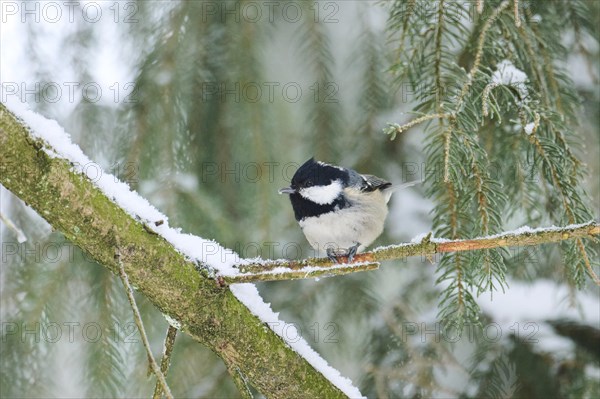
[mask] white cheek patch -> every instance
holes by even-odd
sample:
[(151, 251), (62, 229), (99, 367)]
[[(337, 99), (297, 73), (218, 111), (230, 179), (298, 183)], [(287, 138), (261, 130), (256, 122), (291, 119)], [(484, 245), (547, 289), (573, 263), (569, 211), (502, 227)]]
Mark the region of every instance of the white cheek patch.
[(299, 192), (301, 196), (309, 200), (321, 205), (330, 204), (341, 194), (343, 190), (341, 182), (338, 179), (326, 186), (314, 186), (306, 188), (301, 189)]

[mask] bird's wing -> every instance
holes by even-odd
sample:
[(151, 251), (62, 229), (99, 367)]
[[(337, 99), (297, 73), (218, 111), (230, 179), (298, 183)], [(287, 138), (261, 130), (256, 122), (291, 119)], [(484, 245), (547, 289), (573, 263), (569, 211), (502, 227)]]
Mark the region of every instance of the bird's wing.
[(362, 177), (364, 184), (362, 190), (367, 192), (371, 192), (377, 190), (383, 190), (393, 185), (389, 182), (373, 175), (363, 174), (365, 175), (359, 175)]

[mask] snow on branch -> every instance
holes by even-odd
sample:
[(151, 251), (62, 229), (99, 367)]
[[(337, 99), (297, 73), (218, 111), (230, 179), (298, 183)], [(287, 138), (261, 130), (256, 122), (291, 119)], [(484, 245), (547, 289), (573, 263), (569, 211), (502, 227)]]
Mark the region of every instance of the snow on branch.
[[(121, 264), (132, 285), (187, 334), (197, 341), (206, 345), (221, 357), (233, 378), (242, 378), (268, 398), (284, 391), (289, 398), (319, 397), (362, 397), (361, 392), (296, 334), (292, 340), (287, 338), (292, 326), (281, 320), (252, 284), (235, 284), (227, 289), (206, 276), (238, 273), (230, 266), (244, 262), (235, 252), (222, 247), (214, 241), (183, 233), (180, 229), (169, 226), (168, 218), (117, 178), (107, 173), (89, 177), (84, 166), (93, 163), (70, 138), (58, 123), (47, 119), (17, 102), (0, 104), (0, 183), (35, 210), (52, 226), (115, 274), (119, 274)], [(114, 253), (118, 246), (121, 254), (117, 263)]]
[[(417, 255), (430, 256), (440, 253), (458, 252), (507, 247), (529, 246), (561, 241), (571, 239), (596, 236), (600, 234), (600, 224), (591, 220), (590, 222), (562, 227), (532, 228), (525, 226), (516, 230), (495, 235), (462, 240), (449, 240), (430, 237), (431, 233), (414, 239), (409, 243), (380, 247), (368, 252), (354, 256), (355, 262), (350, 264), (335, 264), (327, 258), (315, 258), (298, 261), (278, 260), (236, 266), (242, 274), (224, 277), (224, 281), (228, 283), (281, 280), (315, 277), (325, 275), (336, 275), (375, 269), (380, 261), (399, 259)], [(589, 272), (596, 284), (600, 285), (600, 281), (591, 268)]]

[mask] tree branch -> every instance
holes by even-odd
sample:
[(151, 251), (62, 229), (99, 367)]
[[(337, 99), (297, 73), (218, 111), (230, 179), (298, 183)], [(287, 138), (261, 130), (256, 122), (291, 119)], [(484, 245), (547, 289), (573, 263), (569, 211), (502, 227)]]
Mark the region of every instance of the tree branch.
[(343, 392), (290, 347), (258, 318), (227, 289), (196, 271), (196, 264), (185, 257), (161, 236), (145, 229), (143, 223), (133, 218), (107, 197), (87, 177), (72, 170), (72, 166), (66, 159), (50, 156), (44, 149), (47, 144), (31, 135), (25, 126), (0, 102), (0, 183), (30, 206), (54, 228), (62, 232), (66, 238), (84, 250), (100, 264), (118, 275), (120, 269), (114, 253), (116, 242), (121, 243), (121, 261), (132, 285), (162, 312), (181, 324), (181, 331), (213, 350), (224, 361), (228, 370), (238, 368), (252, 386), (269, 398), (346, 397)]
[[(300, 261), (291, 261), (283, 260), (239, 266), (240, 270), (243, 274), (232, 276), (223, 276), (224, 283), (240, 283), (264, 281), (274, 281), (326, 277), (349, 274), (355, 272), (379, 269), (380, 262), (363, 261), (359, 261), (348, 264), (334, 264), (327, 258), (312, 258)], [(362, 258), (365, 254), (355, 255), (355, 259)]]
[[(174, 347), (174, 344), (177, 333), (178, 330), (173, 326), (169, 325), (167, 333), (164, 344), (163, 356), (161, 360), (161, 366), (160, 370), (166, 379), (171, 359), (171, 354)], [(153, 399), (161, 399), (163, 391), (160, 382), (161, 381), (157, 381), (153, 395)]]
[(122, 263), (120, 250), (117, 251), (115, 256), (119, 266), (119, 275), (121, 279), (131, 306), (134, 317), (134, 320), (139, 330), (143, 345), (146, 351), (148, 360), (152, 371), (157, 378), (157, 385), (160, 384), (162, 390), (167, 398), (168, 399), (173, 399), (173, 396), (163, 373), (156, 362), (152, 353), (151, 349), (145, 330), (142, 319), (133, 294), (133, 290), (130, 284)]
[(239, 265), (239, 269), (242, 274), (234, 277), (223, 277), (227, 283), (258, 281), (285, 280), (315, 277), (315, 269), (319, 276), (329, 275), (344, 274), (374, 269), (379, 261), (399, 259), (418, 255), (429, 256), (439, 253), (458, 252), (507, 247), (531, 246), (577, 238), (590, 237), (600, 234), (600, 224), (591, 221), (585, 224), (573, 225), (560, 228), (553, 227), (536, 229), (522, 228), (514, 232), (508, 232), (496, 235), (472, 239), (458, 240), (432, 239), (431, 233), (416, 243), (408, 243), (377, 248), (371, 252), (355, 255), (355, 263), (339, 265), (326, 258), (312, 258), (300, 261), (276, 261)]

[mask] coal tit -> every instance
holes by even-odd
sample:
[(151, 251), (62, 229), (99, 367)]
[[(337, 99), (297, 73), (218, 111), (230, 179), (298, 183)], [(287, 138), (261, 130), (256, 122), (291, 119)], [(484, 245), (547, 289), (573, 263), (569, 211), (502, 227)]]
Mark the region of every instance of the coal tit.
[(324, 163), (310, 158), (296, 171), (291, 181), (291, 186), (279, 190), (279, 194), (289, 194), (295, 217), (310, 245), (320, 253), (324, 251), (331, 260), (338, 263), (338, 256), (347, 256), (350, 263), (355, 254), (363, 250), (375, 240), (382, 232), (388, 211), (387, 204), (394, 189), (391, 183), (375, 176), (360, 174), (353, 170)]

